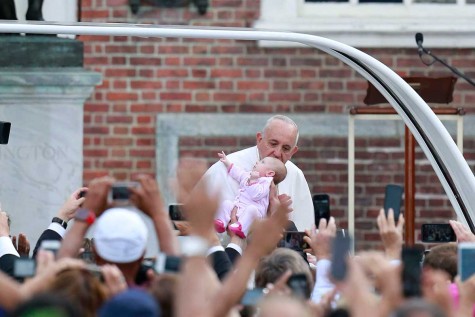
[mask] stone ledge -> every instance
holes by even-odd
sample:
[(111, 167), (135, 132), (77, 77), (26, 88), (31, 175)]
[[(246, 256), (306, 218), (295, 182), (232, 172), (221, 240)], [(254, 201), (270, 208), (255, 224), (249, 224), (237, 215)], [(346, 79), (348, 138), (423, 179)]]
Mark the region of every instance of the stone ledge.
[(83, 67), (83, 42), (70, 39), (60, 38), (53, 36), (45, 36), (31, 35), (27, 36), (13, 35), (4, 35), (0, 37), (0, 67), (17, 67), (21, 68), (26, 67)]

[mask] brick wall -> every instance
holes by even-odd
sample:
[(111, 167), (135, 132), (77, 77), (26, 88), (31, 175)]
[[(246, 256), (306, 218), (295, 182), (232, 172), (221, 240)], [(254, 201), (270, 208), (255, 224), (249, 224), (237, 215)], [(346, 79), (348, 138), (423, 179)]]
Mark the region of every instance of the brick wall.
[[(105, 79), (86, 104), (84, 118), (84, 179), (86, 183), (94, 177), (108, 173), (119, 179), (131, 179), (138, 173), (155, 174), (155, 114), (163, 112), (269, 112), (292, 113), (318, 112), (347, 113), (349, 106), (360, 106), (365, 95), (366, 81), (338, 60), (324, 53), (305, 48), (290, 48), (282, 49), (260, 48), (252, 41), (168, 39), (151, 39), (131, 37), (80, 36), (85, 45), (85, 66), (102, 73)], [(131, 15), (126, 0), (82, 0), (82, 21), (249, 27), (259, 14), (259, 0), (210, 0), (210, 8), (205, 16), (199, 16), (195, 9), (155, 9), (144, 5), (137, 16)], [(357, 139), (356, 169), (357, 225), (360, 248), (370, 247), (376, 238), (374, 218), (383, 199), (384, 184), (390, 182), (403, 183), (403, 140), (379, 139)], [(332, 210), (344, 227), (347, 198), (347, 139), (304, 139), (300, 142), (301, 149), (294, 161), (304, 170), (313, 192), (328, 192), (332, 198)], [(427, 219), (435, 214), (440, 218), (452, 217), (452, 211), (430, 165), (422, 157), (417, 163), (417, 224), (439, 219)], [(372, 49), (364, 50), (404, 76), (446, 76), (450, 73), (441, 66), (426, 67), (419, 60), (415, 48), (407, 49)], [(218, 150), (232, 151), (254, 143), (253, 139), (227, 138), (185, 138), (180, 141), (180, 152), (214, 159)], [(470, 76), (475, 77), (475, 50), (440, 50), (436, 52)], [(475, 90), (460, 79), (456, 85), (453, 106), (463, 106), (469, 114), (475, 111)], [(471, 151), (474, 140), (466, 140), (466, 158), (474, 159)]]

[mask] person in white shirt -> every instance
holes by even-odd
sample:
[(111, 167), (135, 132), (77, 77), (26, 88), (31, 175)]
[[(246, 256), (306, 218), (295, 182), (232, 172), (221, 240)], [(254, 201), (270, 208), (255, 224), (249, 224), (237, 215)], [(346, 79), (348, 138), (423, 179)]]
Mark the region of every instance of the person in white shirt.
[[(275, 115), (269, 119), (261, 132), (257, 132), (256, 137), (256, 146), (239, 151), (228, 155), (229, 159), (246, 170), (251, 170), (256, 161), (258, 161), (265, 157), (274, 157), (282, 161), (285, 165), (287, 169), (287, 176), (278, 186), (278, 194), (288, 194), (293, 202), (292, 206), (293, 210), (289, 217), (300, 231), (310, 228), (314, 222), (313, 203), (308, 184), (301, 170), (294, 164), (290, 160), (298, 150), (297, 144), (299, 135), (298, 128), (294, 121), (287, 117), (282, 115)], [(237, 195), (239, 188), (239, 183), (227, 175), (227, 168), (219, 161), (210, 167), (203, 177), (206, 179), (210, 190), (220, 194), (221, 202), (225, 200), (233, 200)]]

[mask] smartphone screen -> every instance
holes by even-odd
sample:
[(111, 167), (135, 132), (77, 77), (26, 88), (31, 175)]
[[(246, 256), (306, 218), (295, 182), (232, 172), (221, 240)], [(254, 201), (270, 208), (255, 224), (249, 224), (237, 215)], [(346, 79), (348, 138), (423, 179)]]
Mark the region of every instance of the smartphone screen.
[(475, 272), (475, 243), (463, 242), (458, 245), (458, 272), (460, 276), (462, 282), (466, 280), (472, 276)]
[(136, 187), (140, 185), (136, 182), (117, 182), (112, 185), (110, 195), (110, 199), (115, 202), (128, 202), (130, 197), (130, 192), (129, 188), (132, 187)]
[(424, 250), (419, 247), (405, 247), (402, 251), (402, 263), (403, 267), (402, 271), (403, 293), (404, 297), (418, 297), (422, 296), (421, 285), (422, 265), (421, 264)]
[(34, 259), (28, 258), (23, 258), (19, 257), (21, 258), (17, 258), (14, 260), (13, 269), (13, 275), (18, 278), (20, 278), (31, 277), (35, 275), (36, 267), (36, 263)]
[(337, 235), (333, 241), (332, 248), (332, 258), (331, 275), (335, 281), (342, 281), (346, 278), (347, 270), (347, 258), (349, 255), (351, 243), (351, 240), (349, 236)]
[(56, 257), (59, 250), (61, 246), (61, 241), (57, 240), (43, 240), (40, 246), (40, 249), (49, 251), (53, 252), (54, 256)]
[(320, 220), (321, 219), (326, 219), (328, 223), (328, 221), (330, 217), (330, 199), (328, 194), (315, 194), (313, 197), (314, 214), (315, 222), (316, 227), (318, 228)]
[(253, 288), (255, 289), (247, 290), (246, 292), (242, 298), (240, 304), (244, 306), (256, 306), (263, 297), (264, 293), (263, 292), (263, 288)]
[(457, 239), (455, 233), (450, 224), (422, 224), (421, 228), (422, 242), (432, 243), (436, 243), (455, 242)]
[(384, 209), (387, 217), (389, 209), (392, 208), (394, 213), (394, 218), (396, 222), (398, 221), (401, 210), (402, 197), (403, 191), (403, 187), (396, 185), (392, 184), (388, 184), (385, 189)]
[(283, 247), (291, 249), (298, 251), (302, 251), (311, 247), (304, 241), (306, 240), (302, 239), (306, 236), (306, 232), (290, 231), (285, 231), (283, 235), (283, 237), (279, 242), (278, 247)]
[(291, 275), (287, 282), (288, 287), (292, 290), (292, 294), (297, 297), (301, 299), (307, 299), (309, 296), (309, 290), (307, 278), (305, 274), (294, 274), (292, 275)]
[(169, 207), (169, 216), (171, 220), (176, 221), (184, 221), (185, 219), (183, 215), (182, 208), (183, 205), (181, 204), (170, 204)]

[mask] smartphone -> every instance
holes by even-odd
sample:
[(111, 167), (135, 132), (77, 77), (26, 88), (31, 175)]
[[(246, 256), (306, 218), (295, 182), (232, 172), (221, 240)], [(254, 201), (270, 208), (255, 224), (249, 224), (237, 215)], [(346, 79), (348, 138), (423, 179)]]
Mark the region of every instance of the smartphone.
[(392, 184), (388, 184), (385, 189), (384, 208), (386, 216), (387, 217), (389, 209), (392, 208), (394, 214), (394, 218), (396, 222), (398, 221), (401, 210), (402, 197), (403, 191), (403, 187), (398, 185)]
[(15, 278), (22, 278), (31, 277), (35, 275), (36, 269), (36, 263), (34, 259), (30, 258), (19, 257), (14, 260), (13, 267), (13, 274)]
[(41, 242), (40, 249), (50, 251), (54, 253), (55, 258), (61, 246), (61, 241), (57, 240), (44, 240)]
[(252, 307), (256, 306), (263, 297), (264, 295), (263, 288), (253, 288), (255, 289), (247, 290), (245, 293), (241, 299), (241, 300), (240, 304), (245, 307)]
[(171, 273), (175, 273), (179, 272), (182, 260), (181, 257), (167, 255), (163, 253), (159, 253), (154, 264), (154, 268), (157, 273), (162, 273), (166, 272)]
[(316, 227), (318, 228), (321, 219), (326, 219), (327, 223), (328, 223), (330, 216), (330, 199), (328, 194), (315, 194), (313, 197), (314, 214), (315, 222)]
[(294, 274), (290, 276), (287, 282), (288, 287), (291, 289), (293, 296), (294, 296), (303, 300), (308, 299), (310, 295), (310, 292), (307, 278), (305, 274), (299, 273), (301, 274)]
[(331, 275), (335, 281), (341, 281), (345, 280), (347, 273), (347, 259), (350, 253), (351, 239), (348, 235), (342, 236), (344, 235), (336, 235), (333, 241), (332, 246), (332, 258)]
[(463, 242), (458, 244), (458, 273), (460, 276), (462, 282), (463, 282), (472, 276), (475, 272), (475, 243), (471, 242)]
[(402, 276), (403, 294), (405, 298), (415, 297), (419, 297), (422, 295), (421, 286), (422, 264), (424, 249), (419, 247), (404, 247), (402, 251), (402, 255), (401, 259), (403, 267), (402, 272)]
[(138, 182), (117, 182), (112, 185), (109, 195), (110, 200), (111, 200), (116, 203), (128, 203), (130, 198), (130, 192), (129, 188), (138, 186)]
[(6, 122), (0, 121), (0, 144), (8, 144), (11, 127), (11, 122)]
[(185, 219), (183, 215), (182, 208), (183, 204), (170, 204), (169, 207), (169, 216), (171, 220), (176, 221), (184, 221)]
[(455, 233), (450, 224), (422, 224), (421, 228), (422, 242), (433, 243), (455, 242), (457, 239)]
[(278, 247), (283, 247), (291, 249), (298, 251), (302, 251), (306, 249), (311, 248), (310, 247), (305, 241), (303, 238), (308, 235), (304, 232), (292, 231), (285, 231), (283, 235), (283, 237), (279, 242)]
[(79, 258), (86, 262), (87, 263), (91, 264), (95, 264), (95, 257), (93, 252), (91, 251), (84, 251), (80, 254)]

